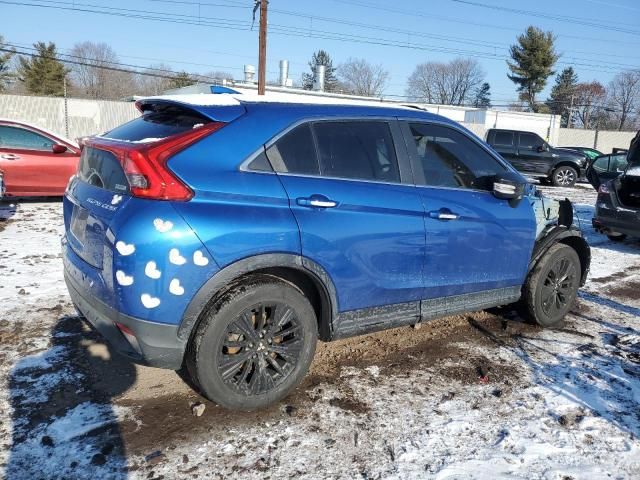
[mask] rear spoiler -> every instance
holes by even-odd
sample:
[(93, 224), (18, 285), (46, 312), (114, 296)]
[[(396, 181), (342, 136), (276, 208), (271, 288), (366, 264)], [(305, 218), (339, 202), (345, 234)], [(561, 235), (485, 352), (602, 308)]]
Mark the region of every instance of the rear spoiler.
[(135, 104), (138, 110), (142, 113), (153, 111), (155, 106), (166, 105), (176, 105), (196, 112), (212, 121), (228, 123), (245, 114), (247, 110), (241, 102), (232, 95), (197, 94), (199, 95), (186, 95), (182, 96), (151, 97), (138, 100)]

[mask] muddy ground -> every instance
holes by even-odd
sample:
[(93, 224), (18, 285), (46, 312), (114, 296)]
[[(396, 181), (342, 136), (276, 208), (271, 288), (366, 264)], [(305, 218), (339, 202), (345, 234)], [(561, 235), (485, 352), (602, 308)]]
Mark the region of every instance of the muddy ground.
[[(574, 189), (546, 189), (551, 195), (573, 198), (594, 256), (592, 277), (581, 292), (579, 301), (562, 327), (548, 331), (524, 323), (509, 309), (450, 317), (421, 325), (418, 329), (408, 327), (319, 345), (307, 379), (284, 401), (267, 410), (250, 413), (229, 412), (200, 397), (176, 372), (137, 366), (116, 354), (77, 317), (63, 286), (59, 253), (61, 205), (58, 201), (32, 202), (0, 207), (0, 320), (0, 472), (8, 478), (230, 478), (640, 478), (640, 243), (630, 239), (618, 245), (595, 233), (588, 224), (595, 199), (594, 191), (584, 187)], [(205, 405), (203, 416), (194, 416), (192, 406)]]

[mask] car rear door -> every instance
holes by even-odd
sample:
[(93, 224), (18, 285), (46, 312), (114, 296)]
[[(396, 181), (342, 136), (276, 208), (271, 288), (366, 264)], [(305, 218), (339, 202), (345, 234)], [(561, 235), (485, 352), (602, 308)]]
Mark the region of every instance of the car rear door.
[(491, 193), (494, 175), (508, 171), (508, 167), (504, 165), (469, 134), (451, 125), (407, 120), (403, 127), (417, 185), (425, 209), (426, 253), (424, 273), (425, 297), (429, 299), (493, 290), (511, 289), (517, 293), (525, 278), (535, 238), (535, 221), (532, 207), (525, 199), (513, 207), (506, 201), (497, 198)]
[(337, 290), (339, 312), (378, 306), (420, 301), (423, 293), (422, 272), (424, 257), (424, 229), (422, 204), (412, 180), (404, 143), (395, 119), (342, 119), (302, 123), (267, 145), (267, 155), (287, 191), (291, 207), (300, 229), (302, 254), (320, 264), (330, 276)]
[(519, 169), (518, 162), (519, 164), (516, 144), (516, 136), (513, 131), (499, 130), (492, 130), (488, 142), (496, 152), (498, 152), (501, 156), (515, 167)]
[(54, 153), (52, 149), (57, 142), (51, 138), (26, 128), (15, 125), (0, 125), (0, 168), (4, 170), (7, 193), (16, 196), (43, 195), (62, 195), (70, 178), (75, 172), (77, 168), (78, 154), (70, 150), (60, 153)]

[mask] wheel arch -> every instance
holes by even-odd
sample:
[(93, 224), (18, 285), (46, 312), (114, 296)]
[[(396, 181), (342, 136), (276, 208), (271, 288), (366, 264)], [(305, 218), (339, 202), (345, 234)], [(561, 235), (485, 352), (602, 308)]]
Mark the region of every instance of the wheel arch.
[(569, 246), (575, 250), (580, 260), (581, 266), (581, 280), (580, 285), (582, 286), (586, 281), (590, 266), (591, 257), (590, 248), (580, 231), (574, 228), (558, 225), (548, 228), (539, 239), (535, 243), (530, 263), (529, 264), (528, 273), (530, 273), (541, 258), (549, 249), (554, 244), (561, 243)]
[(223, 295), (251, 275), (262, 274), (274, 276), (292, 284), (304, 292), (311, 303), (316, 313), (319, 338), (324, 341), (330, 340), (333, 333), (333, 322), (337, 315), (338, 302), (335, 286), (326, 271), (314, 261), (299, 255), (280, 253), (274, 253), (248, 257), (235, 262), (221, 269), (200, 288), (187, 307), (178, 329), (178, 337), (183, 341), (188, 342), (200, 321), (211, 306)]
[(550, 172), (550, 176), (559, 168), (565, 166), (566, 166), (570, 167), (574, 169), (579, 176), (581, 167), (580, 166), (576, 161), (568, 160), (561, 160), (556, 163), (553, 166)]

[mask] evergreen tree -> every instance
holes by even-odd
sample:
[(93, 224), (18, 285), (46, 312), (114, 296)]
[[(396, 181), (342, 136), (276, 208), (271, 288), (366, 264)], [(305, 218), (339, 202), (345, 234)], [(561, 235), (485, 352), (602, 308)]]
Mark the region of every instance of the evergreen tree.
[[(11, 79), (13, 76), (10, 71), (10, 61), (13, 55), (13, 52), (0, 52), (0, 92), (3, 92), (9, 79)], [(7, 48), (4, 43), (4, 39), (0, 34), (0, 48)]]
[(57, 58), (56, 48), (54, 43), (38, 42), (34, 44), (37, 53), (32, 57), (19, 57), (19, 64), (18, 71), (20, 80), (24, 82), (27, 92), (36, 95), (59, 96), (63, 96), (64, 92), (64, 77), (68, 73), (63, 64)]
[(477, 108), (482, 108), (486, 109), (491, 108), (491, 100), (490, 83), (485, 82), (475, 90), (474, 95), (474, 99), (473, 106)]
[(550, 96), (546, 102), (552, 114), (561, 115), (561, 127), (567, 127), (569, 123), (571, 100), (575, 93), (576, 86), (578, 85), (578, 77), (572, 67), (567, 67), (556, 77), (555, 84), (552, 88)]
[(311, 73), (303, 74), (303, 88), (307, 90), (311, 90), (316, 80), (316, 66), (321, 65), (325, 66), (325, 83), (324, 81), (325, 91), (330, 92), (337, 90), (338, 85), (338, 81), (335, 74), (336, 68), (333, 67), (332, 59), (327, 52), (323, 50), (319, 50), (313, 54), (309, 65)]
[(506, 61), (511, 73), (506, 76), (517, 84), (521, 99), (529, 104), (530, 109), (534, 112), (538, 111), (539, 107), (536, 103), (536, 95), (542, 91), (546, 84), (548, 77), (555, 73), (553, 68), (559, 57), (555, 51), (554, 44), (555, 38), (551, 32), (545, 32), (538, 28), (529, 26), (524, 34), (517, 37), (517, 44), (510, 46), (510, 54), (512, 61)]
[(175, 75), (176, 76), (169, 81), (169, 88), (171, 89), (180, 88), (192, 85), (197, 83), (195, 79), (190, 76), (187, 72), (183, 71)]

